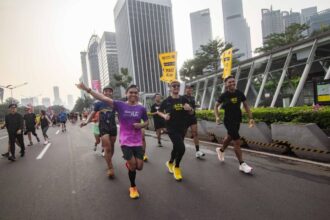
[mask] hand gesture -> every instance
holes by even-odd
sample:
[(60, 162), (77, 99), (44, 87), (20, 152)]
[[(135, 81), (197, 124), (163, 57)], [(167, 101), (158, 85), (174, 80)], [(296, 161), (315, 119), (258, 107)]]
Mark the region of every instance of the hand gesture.
[(135, 129), (142, 129), (143, 128), (143, 124), (141, 123), (134, 123), (133, 125)]
[(166, 121), (170, 120), (170, 115), (169, 114), (165, 114), (164, 120), (165, 119)]
[(186, 104), (184, 104), (183, 108), (185, 109), (183, 110), (190, 111), (193, 109), (191, 107), (187, 102)]
[(18, 135), (22, 134), (22, 130), (20, 128), (18, 131), (17, 129), (17, 134), (20, 134)]
[(81, 83), (77, 84), (76, 83), (77, 88), (81, 90), (86, 91), (89, 89), (82, 81)]
[(87, 123), (86, 122), (82, 122), (80, 125), (81, 128), (87, 125)]

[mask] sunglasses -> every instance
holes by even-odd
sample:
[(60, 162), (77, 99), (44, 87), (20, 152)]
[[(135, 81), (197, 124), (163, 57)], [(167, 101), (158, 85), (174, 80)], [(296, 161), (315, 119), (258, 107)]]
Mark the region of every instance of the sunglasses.
[(180, 88), (180, 85), (176, 84), (177, 85), (172, 85), (173, 88)]

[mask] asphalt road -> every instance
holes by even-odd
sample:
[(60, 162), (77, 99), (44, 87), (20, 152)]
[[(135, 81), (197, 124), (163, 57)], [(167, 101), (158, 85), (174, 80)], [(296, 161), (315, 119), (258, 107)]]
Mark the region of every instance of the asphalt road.
[[(200, 146), (207, 153), (204, 160), (195, 159), (193, 145), (187, 142), (187, 150), (182, 162), (183, 182), (176, 182), (172, 175), (168, 173), (165, 164), (169, 157), (171, 149), (171, 143), (165, 137), (163, 149), (156, 147), (156, 140), (152, 137), (147, 137), (147, 153), (149, 157), (149, 162), (145, 164), (142, 172), (138, 172), (136, 181), (141, 197), (137, 200), (131, 200), (128, 194), (129, 182), (127, 172), (118, 142), (115, 151), (114, 162), (116, 178), (110, 181), (106, 175), (106, 164), (99, 151), (95, 153), (92, 149), (94, 144), (90, 126), (80, 129), (77, 125), (69, 125), (66, 133), (58, 132), (59, 128), (51, 128), (48, 132), (51, 142), (41, 159), (37, 159), (45, 147), (42, 143), (38, 143), (31, 147), (27, 147), (25, 158), (20, 158), (17, 150), (17, 162), (11, 162), (4, 158), (0, 159), (0, 220), (12, 219), (37, 220), (51, 219), (58, 220), (72, 219), (76, 220), (105, 219), (261, 219), (329, 219), (330, 213), (330, 170), (322, 167), (247, 153), (244, 160), (255, 169), (253, 175), (247, 175), (238, 171), (238, 164), (231, 149), (226, 155), (226, 163), (219, 163), (213, 148), (209, 146)], [(0, 151), (4, 152), (7, 147), (8, 138), (4, 129), (0, 133)]]

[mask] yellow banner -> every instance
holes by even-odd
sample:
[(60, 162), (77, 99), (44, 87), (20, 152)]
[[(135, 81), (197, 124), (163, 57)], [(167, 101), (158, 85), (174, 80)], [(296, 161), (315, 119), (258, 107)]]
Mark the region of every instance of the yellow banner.
[(222, 78), (224, 79), (229, 76), (231, 75), (232, 65), (233, 52), (233, 48), (231, 48), (223, 52), (223, 54), (221, 56), (221, 61), (223, 65), (223, 74)]
[(167, 53), (163, 53), (159, 54), (159, 57), (162, 68), (163, 74), (160, 79), (162, 81), (167, 82), (165, 83), (170, 83), (171, 81), (176, 79), (176, 66), (177, 52), (169, 52)]

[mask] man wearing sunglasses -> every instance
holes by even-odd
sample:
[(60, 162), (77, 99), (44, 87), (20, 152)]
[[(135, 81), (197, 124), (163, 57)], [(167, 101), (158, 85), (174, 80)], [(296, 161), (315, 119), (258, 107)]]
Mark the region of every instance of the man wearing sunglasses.
[(185, 133), (187, 126), (187, 121), (188, 117), (194, 113), (194, 109), (189, 105), (189, 101), (184, 97), (179, 95), (180, 87), (179, 81), (175, 80), (170, 83), (171, 95), (162, 102), (160, 109), (157, 113), (160, 116), (164, 118), (166, 122), (166, 126), (168, 134), (173, 144), (173, 148), (170, 159), (166, 164), (167, 167), (170, 173), (173, 173), (175, 180), (181, 181), (183, 177), (181, 173), (180, 164), (182, 158), (185, 152), (185, 146), (184, 141)]

